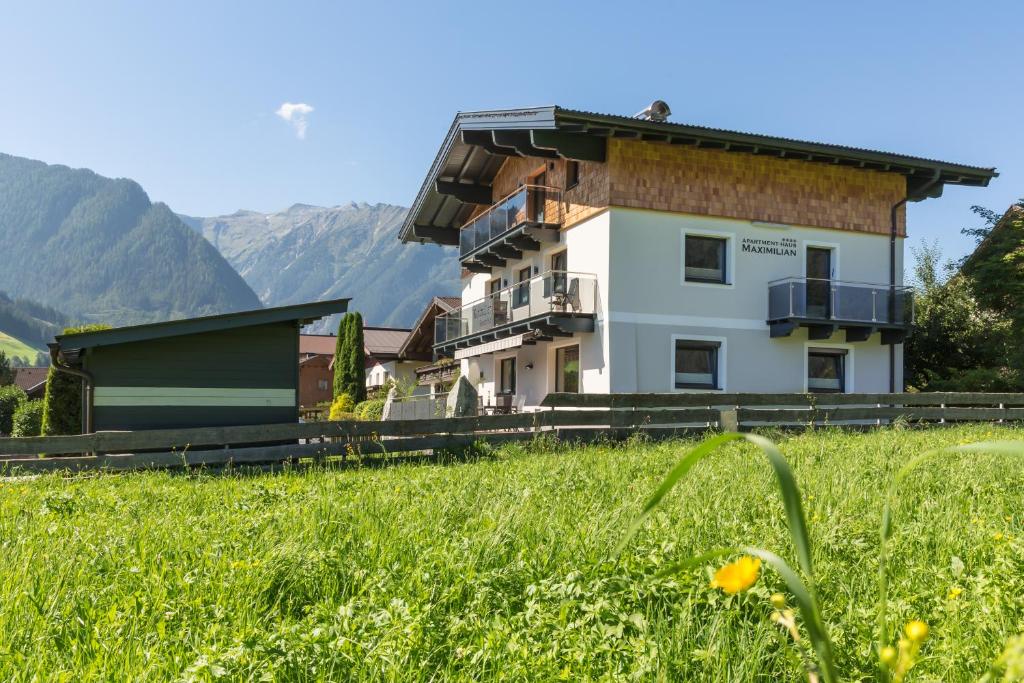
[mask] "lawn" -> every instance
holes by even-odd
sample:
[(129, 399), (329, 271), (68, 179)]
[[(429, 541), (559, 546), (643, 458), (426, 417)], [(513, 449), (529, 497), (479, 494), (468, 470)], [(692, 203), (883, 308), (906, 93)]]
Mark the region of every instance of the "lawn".
[[(794, 558), (771, 469), (757, 448), (733, 443), (701, 464), (670, 494), (617, 561), (610, 553), (659, 481), (694, 442), (636, 443), (620, 446), (503, 448), (466, 463), (241, 475), (151, 473), (3, 481), (0, 490), (0, 679), (37, 680), (806, 680), (770, 619), (769, 594), (785, 589), (778, 575), (767, 569), (751, 590), (730, 598), (709, 586), (709, 575), (724, 559), (672, 577), (651, 578), (666, 563), (722, 546), (753, 543)], [(975, 455), (939, 460), (910, 478), (897, 509), (892, 549), (891, 610), (899, 623), (919, 617), (931, 627), (911, 680), (977, 680), (1011, 636), (1024, 630), (1024, 463), (1011, 456)], [(1024, 431), (1008, 427), (957, 427), (855, 434), (830, 431), (776, 437), (802, 488), (825, 617), (836, 647), (838, 668), (849, 681), (870, 678), (881, 491), (894, 471), (912, 455), (937, 446), (989, 439), (1024, 439)]]
[[(0, 331), (0, 351), (4, 352), (8, 359), (12, 361), (12, 365), (21, 365), (25, 362), (34, 363), (41, 350), (31, 347), (18, 339)], [(24, 360), (17, 362), (13, 361), (16, 357)]]

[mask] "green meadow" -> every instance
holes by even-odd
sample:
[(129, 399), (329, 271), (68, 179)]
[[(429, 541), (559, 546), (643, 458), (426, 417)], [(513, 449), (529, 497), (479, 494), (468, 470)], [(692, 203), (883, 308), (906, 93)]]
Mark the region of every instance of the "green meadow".
[(19, 358), (31, 363), (35, 362), (36, 358), (40, 352), (40, 349), (33, 348), (18, 339), (0, 331), (0, 351), (4, 352), (9, 360), (12, 360), (12, 365), (19, 365), (22, 363), (15, 363), (12, 359)]
[[(346, 469), (300, 468), (277, 473), (169, 473), (4, 479), (0, 491), (0, 679), (16, 681), (171, 680), (193, 681), (686, 680), (808, 680), (794, 647), (771, 619), (770, 595), (788, 589), (767, 564), (751, 589), (731, 596), (709, 586), (712, 575), (729, 557), (660, 577), (666, 565), (720, 547), (754, 544), (796, 563), (772, 469), (756, 446), (732, 442), (693, 467), (617, 556), (612, 552), (663, 477), (697, 441), (633, 442), (621, 445), (504, 447), (446, 463)], [(1024, 457), (972, 454), (939, 457), (907, 478), (895, 507), (890, 553), (890, 615), (895, 623), (924, 620), (930, 630), (907, 680), (978, 681), (1014, 634), (1024, 631)], [(1024, 439), (1024, 429), (978, 426), (851, 433), (825, 429), (797, 435), (771, 434), (795, 473), (808, 523), (822, 612), (843, 680), (874, 680), (876, 658), (873, 648), (880, 516), (884, 489), (898, 468), (918, 453), (941, 446), (995, 439)]]

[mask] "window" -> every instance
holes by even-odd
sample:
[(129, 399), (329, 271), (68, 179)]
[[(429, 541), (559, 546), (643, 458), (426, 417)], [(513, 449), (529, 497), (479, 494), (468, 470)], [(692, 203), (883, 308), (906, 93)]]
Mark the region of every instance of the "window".
[(674, 358), (674, 386), (678, 389), (692, 388), (705, 389), (719, 389), (719, 354), (721, 346), (720, 342), (682, 340), (676, 340)]
[(556, 349), (556, 369), (555, 388), (556, 392), (579, 393), (580, 389), (579, 373), (580, 369), (579, 358), (579, 346), (569, 346)]
[(565, 188), (570, 189), (579, 184), (580, 174), (579, 163), (576, 161), (568, 161), (566, 164), (566, 177)]
[(317, 384), (318, 390), (325, 391), (329, 389), (329, 382), (325, 379), (318, 379)]
[(808, 352), (808, 359), (807, 364), (808, 372), (807, 383), (808, 391), (818, 393), (841, 393), (846, 391), (846, 368), (848, 351), (844, 350), (810, 348)]
[(501, 278), (497, 278), (489, 281), (487, 289), (489, 294), (494, 294), (498, 293), (502, 289), (501, 285), (502, 281)]
[(726, 261), (726, 253), (727, 239), (723, 238), (686, 234), (685, 239), (684, 252), (685, 256), (684, 273), (686, 282), (698, 282), (722, 284), (727, 284)]
[(500, 377), (499, 392), (502, 394), (514, 394), (516, 390), (516, 358), (505, 358), (500, 361)]
[(533, 268), (529, 266), (519, 270), (517, 274), (517, 284), (513, 298), (513, 307), (516, 308), (528, 305), (530, 301), (530, 280)]

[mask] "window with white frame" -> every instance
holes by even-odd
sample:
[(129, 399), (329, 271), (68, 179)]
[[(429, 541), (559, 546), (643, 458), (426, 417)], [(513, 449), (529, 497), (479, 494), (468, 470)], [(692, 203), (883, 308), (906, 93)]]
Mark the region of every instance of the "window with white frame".
[(714, 341), (676, 339), (674, 343), (674, 387), (678, 389), (717, 389), (721, 387), (719, 372), (721, 343)]
[(689, 282), (716, 284), (728, 284), (728, 238), (724, 236), (716, 236), (704, 234), (688, 234), (684, 234), (684, 281)]
[(846, 391), (847, 385), (847, 370), (848, 350), (842, 349), (809, 348), (807, 360), (807, 383), (808, 391), (815, 393), (842, 393)]

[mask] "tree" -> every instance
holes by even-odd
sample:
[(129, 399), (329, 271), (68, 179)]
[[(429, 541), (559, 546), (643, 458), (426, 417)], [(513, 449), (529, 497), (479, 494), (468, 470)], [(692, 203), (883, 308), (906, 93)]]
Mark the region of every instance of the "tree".
[(13, 417), (22, 404), (28, 400), (24, 391), (19, 387), (14, 385), (0, 387), (0, 434), (8, 435), (11, 433)]
[(14, 437), (22, 437), (39, 436), (41, 433), (41, 426), (44, 404), (42, 400), (27, 400), (18, 407), (13, 416), (11, 435)]
[(1021, 199), (1001, 216), (981, 207), (972, 208), (987, 221), (987, 227), (962, 231), (980, 238), (975, 251), (964, 260), (961, 270), (970, 280), (975, 296), (982, 305), (1008, 317), (1018, 331), (1024, 331), (1024, 199)]
[(4, 386), (14, 384), (15, 380), (14, 372), (11, 366), (11, 362), (7, 357), (4, 351), (0, 350), (0, 386)]
[(360, 312), (355, 312), (353, 316), (352, 331), (352, 340), (349, 351), (350, 357), (352, 383), (351, 386), (352, 390), (350, 394), (356, 404), (366, 400), (366, 367), (363, 322)]
[(937, 244), (925, 245), (914, 253), (915, 258), (914, 279), (916, 284), (914, 325), (905, 347), (908, 386), (919, 390), (1014, 391), (1021, 386), (1021, 374), (1007, 362), (1013, 342), (1011, 325), (1005, 317), (980, 305), (967, 278), (956, 270), (953, 264), (941, 265), (941, 253)]
[(359, 312), (345, 314), (339, 323), (336, 341), (334, 364), (334, 398), (346, 393), (357, 404), (365, 399), (365, 356), (362, 319)]
[[(48, 435), (80, 434), (82, 430), (82, 381), (79, 377), (60, 371), (51, 365), (47, 375), (41, 434)], [(64, 334), (70, 334), (108, 329), (110, 325), (91, 324), (74, 327), (64, 328)]]
[(339, 321), (337, 332), (334, 358), (333, 363), (334, 372), (333, 379), (333, 396), (335, 399), (340, 395), (346, 393), (346, 379), (345, 360), (348, 356), (347, 345), (348, 330), (350, 329), (352, 319), (349, 314), (344, 314)]

